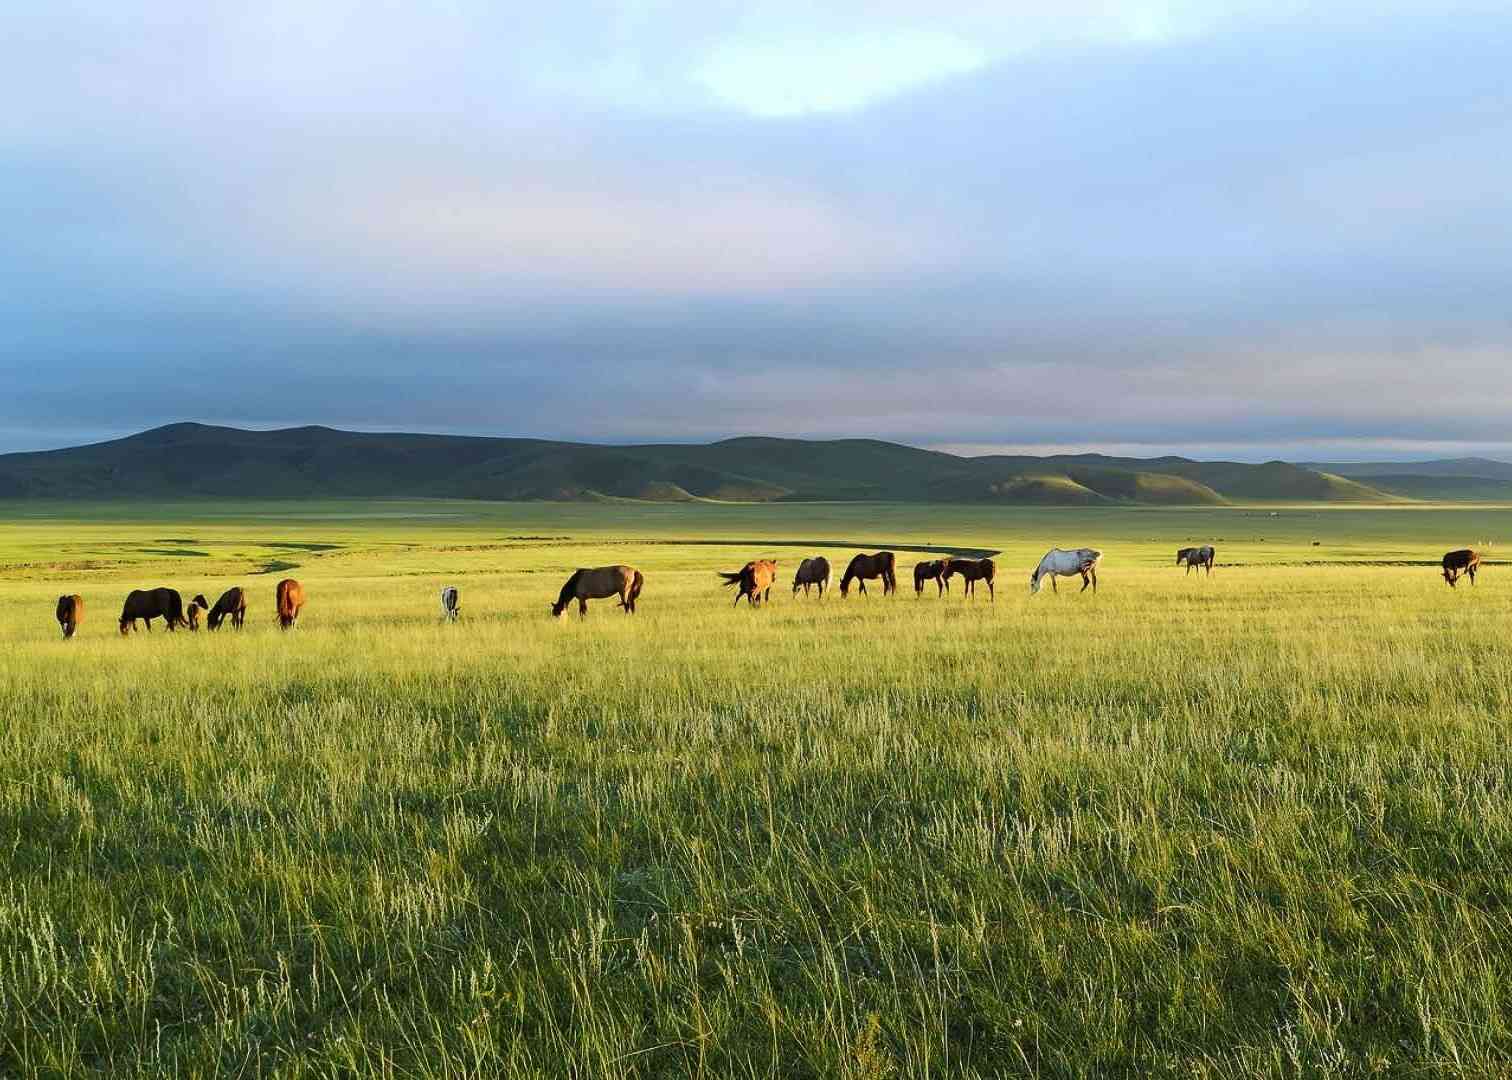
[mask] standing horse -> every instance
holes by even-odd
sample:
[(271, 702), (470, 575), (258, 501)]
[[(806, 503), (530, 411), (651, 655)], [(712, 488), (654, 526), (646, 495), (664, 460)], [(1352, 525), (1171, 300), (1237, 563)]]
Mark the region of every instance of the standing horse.
[(76, 594), (59, 596), (56, 608), (56, 618), (60, 626), (64, 639), (71, 639), (75, 634), (84, 617), (84, 602), (82, 596)]
[(937, 596), (949, 591), (949, 586), (947, 566), (949, 559), (917, 562), (914, 568), (914, 583), (916, 596), (922, 595), (925, 582), (932, 580), (937, 584)]
[(764, 600), (769, 600), (771, 587), (777, 577), (777, 564), (775, 560), (753, 560), (736, 572), (716, 572), (724, 581), (724, 587), (739, 585), (735, 598), (736, 607), (741, 599), (745, 598), (751, 607), (757, 606)]
[(819, 598), (822, 599), (831, 579), (831, 569), (827, 559), (821, 556), (803, 559), (796, 572), (793, 581), (793, 593), (795, 597), (800, 586), (807, 597), (811, 585), (818, 587)]
[(552, 615), (559, 618), (573, 600), (578, 600), (580, 617), (586, 617), (588, 600), (618, 596), (620, 607), (628, 614), (635, 614), (637, 599), (643, 588), (644, 578), (641, 572), (625, 564), (598, 568), (581, 568), (573, 572), (564, 584), (555, 603), (551, 605)]
[(858, 554), (852, 558), (842, 579), (839, 592), (844, 599), (848, 594), (850, 581), (858, 580), (860, 594), (866, 595), (865, 581), (881, 577), (885, 596), (896, 591), (895, 564), (895, 554), (889, 550), (870, 555)]
[(208, 630), (216, 631), (228, 615), (231, 619), (233, 628), (240, 630), (244, 623), (246, 604), (244, 590), (239, 586), (233, 586), (222, 593), (208, 614), (206, 622)]
[(305, 594), (302, 584), (294, 579), (283, 579), (277, 584), (275, 597), (277, 620), (282, 629), (287, 630), (294, 627), (300, 612), (305, 602)]
[(1186, 565), (1188, 575), (1193, 568), (1204, 569), (1210, 576), (1215, 557), (1215, 547), (1207, 546), (1184, 548), (1179, 550), (1176, 554), (1176, 565)]
[(1442, 560), (1442, 571), (1444, 579), (1451, 588), (1455, 586), (1457, 579), (1461, 573), (1467, 574), (1473, 587), (1477, 570), (1482, 557), (1480, 552), (1473, 549), (1461, 549), (1445, 553)]
[(136, 620), (142, 619), (150, 633), (152, 619), (162, 617), (169, 631), (188, 625), (183, 613), (183, 603), (180, 593), (170, 588), (160, 587), (152, 590), (132, 590), (125, 600), (119, 622), (120, 634), (125, 635), (135, 630)]
[(440, 601), (443, 620), (450, 622), (456, 622), (460, 613), (458, 589), (454, 586), (445, 586), (440, 591)]
[(988, 558), (977, 560), (950, 558), (945, 561), (943, 575), (948, 585), (948, 578), (959, 573), (965, 581), (964, 594), (968, 598), (974, 595), (975, 582), (984, 581), (988, 584), (990, 601), (995, 601), (994, 581), (995, 577), (995, 565), (992, 559)]
[(196, 594), (187, 607), (186, 612), (187, 625), (190, 630), (197, 632), (200, 625), (200, 613), (209, 611), (209, 605), (203, 594)]
[(1031, 576), (1030, 583), (1031, 593), (1039, 593), (1044, 577), (1050, 577), (1053, 591), (1058, 592), (1055, 579), (1060, 576), (1082, 576), (1083, 583), (1081, 591), (1085, 591), (1090, 583), (1095, 593), (1097, 588), (1096, 568), (1103, 554), (1096, 549), (1086, 548), (1067, 550), (1052, 547), (1043, 558)]

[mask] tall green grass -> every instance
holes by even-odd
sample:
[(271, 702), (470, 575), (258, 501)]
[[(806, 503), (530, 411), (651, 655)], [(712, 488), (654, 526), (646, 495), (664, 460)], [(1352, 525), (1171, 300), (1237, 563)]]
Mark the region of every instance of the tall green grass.
[[(1506, 721), (1512, 689), (1511, 581), (1498, 566), (1452, 593), (1422, 563), (1467, 533), (1494, 535), (1502, 516), (1337, 510), (1293, 522), (1235, 511), (984, 515), (968, 510), (745, 508), (459, 510), (460, 519), (219, 517), (190, 507), (164, 520), (55, 515), (7, 530), (0, 616), (0, 1074), (715, 1076), (1499, 1075), (1512, 1062), (1512, 814)], [(787, 577), (802, 551), (777, 543), (788, 536), (1001, 547), (997, 602), (898, 598), (792, 600), (780, 586), (767, 610), (733, 609), (711, 570), (776, 553)], [(192, 593), (241, 582), (254, 600), (245, 633), (116, 636), (112, 611), (128, 587), (162, 582)], [(587, 620), (550, 620), (546, 607), (571, 566), (630, 561), (648, 574), (640, 615), (596, 601)], [(1092, 542), (1106, 550), (1100, 593), (1027, 596), (1027, 572), (1049, 542)], [(299, 630), (281, 635), (272, 623), (272, 575), (249, 573), (283, 550), (311, 597)], [(1212, 579), (1183, 576), (1167, 547), (1192, 534), (1224, 540)], [(66, 587), (91, 605), (81, 638), (58, 641), (50, 601)], [(461, 585), (463, 622), (441, 625), (436, 589)], [(147, 555), (130, 549), (207, 550), (206, 556)]]

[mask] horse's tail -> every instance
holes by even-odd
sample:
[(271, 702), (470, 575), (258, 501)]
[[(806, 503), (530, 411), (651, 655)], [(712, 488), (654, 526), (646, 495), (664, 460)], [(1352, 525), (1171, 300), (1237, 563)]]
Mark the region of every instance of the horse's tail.
[(730, 587), (740, 583), (744, 575), (743, 571), (732, 572), (722, 572), (716, 571), (717, 575), (722, 578), (724, 587)]
[(644, 576), (639, 570), (635, 570), (625, 600), (621, 602), (621, 606), (627, 610), (633, 612), (636, 603), (644, 584)]

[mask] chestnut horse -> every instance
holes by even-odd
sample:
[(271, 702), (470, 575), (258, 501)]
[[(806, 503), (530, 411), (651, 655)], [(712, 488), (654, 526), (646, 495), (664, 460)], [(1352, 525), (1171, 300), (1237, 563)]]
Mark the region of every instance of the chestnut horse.
[(923, 591), (925, 582), (932, 580), (937, 583), (937, 596), (949, 591), (948, 574), (946, 570), (947, 559), (918, 562), (914, 569), (914, 581), (916, 596), (921, 595)]
[(301, 583), (294, 579), (283, 579), (277, 584), (275, 597), (277, 619), (281, 628), (285, 630), (293, 628), (306, 599), (304, 589)]
[(587, 600), (619, 596), (619, 605), (628, 614), (635, 614), (637, 599), (643, 588), (644, 578), (641, 572), (624, 564), (591, 569), (579, 568), (566, 580), (552, 609), (552, 616), (560, 617), (574, 599), (578, 601), (580, 616), (587, 617)]
[(1442, 571), (1444, 579), (1451, 588), (1455, 586), (1457, 579), (1461, 573), (1467, 574), (1473, 587), (1481, 557), (1481, 553), (1472, 549), (1460, 549), (1444, 554), (1442, 561)]
[(896, 591), (895, 564), (895, 554), (889, 550), (870, 555), (858, 554), (851, 560), (843, 577), (840, 587), (840, 593), (843, 599), (848, 595), (850, 582), (857, 579), (860, 593), (866, 595), (865, 581), (881, 577), (885, 596)]
[(76, 594), (59, 596), (56, 611), (56, 618), (60, 626), (64, 639), (71, 639), (75, 634), (84, 617), (84, 602), (82, 596)]
[(242, 628), (245, 616), (246, 604), (244, 590), (239, 586), (233, 586), (222, 594), (208, 613), (206, 624), (209, 631), (217, 631), (227, 615), (231, 618), (232, 626), (238, 630)]
[(764, 600), (769, 600), (771, 587), (777, 577), (777, 564), (775, 560), (753, 560), (736, 572), (716, 572), (724, 581), (724, 587), (739, 586), (735, 598), (736, 607), (741, 599), (745, 598), (751, 607), (757, 606)]
[(200, 624), (200, 612), (205, 612), (209, 610), (209, 605), (203, 594), (196, 594), (190, 602), (186, 609), (186, 616), (188, 628), (192, 631), (198, 631)]
[(976, 581), (985, 581), (989, 588), (989, 599), (995, 601), (994, 581), (995, 577), (995, 564), (989, 557), (978, 560), (951, 558), (944, 561), (943, 576), (948, 583), (948, 578), (959, 573), (965, 580), (964, 596), (973, 597)]
[(793, 593), (795, 597), (801, 585), (807, 597), (811, 585), (817, 585), (821, 600), (830, 583), (831, 575), (831, 568), (826, 558), (819, 556), (803, 559), (796, 572), (793, 582)]

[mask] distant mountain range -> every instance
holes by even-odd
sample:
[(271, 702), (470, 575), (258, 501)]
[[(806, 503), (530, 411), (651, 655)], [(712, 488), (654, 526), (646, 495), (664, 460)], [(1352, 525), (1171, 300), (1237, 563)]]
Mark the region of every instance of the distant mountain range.
[(61, 450), (0, 455), (0, 498), (289, 497), (455, 497), (500, 500), (874, 500), (1056, 505), (1144, 504), (1195, 505), (1256, 501), (1380, 502), (1419, 498), (1512, 498), (1512, 464), (1476, 460), (1367, 465), (1209, 462), (1176, 457), (1144, 459), (1086, 455), (964, 457), (874, 440), (816, 441), (752, 437), (699, 445), (663, 444), (609, 446), (528, 439), (356, 433), (315, 426), (262, 432), (181, 422), (113, 441)]

